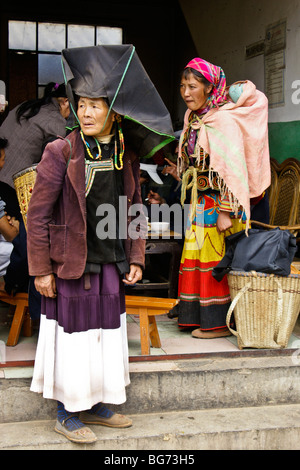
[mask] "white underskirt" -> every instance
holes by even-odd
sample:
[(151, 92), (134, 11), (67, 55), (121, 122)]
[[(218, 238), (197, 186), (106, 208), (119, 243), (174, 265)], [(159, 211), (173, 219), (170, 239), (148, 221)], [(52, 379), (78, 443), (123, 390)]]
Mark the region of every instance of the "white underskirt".
[(114, 404), (120, 404), (126, 401), (125, 387), (130, 384), (129, 373), (126, 313), (121, 315), (121, 326), (117, 329), (98, 329), (69, 334), (64, 332), (55, 320), (46, 319), (45, 315), (41, 315), (41, 321), (31, 391), (42, 393), (44, 398), (57, 400), (63, 403), (67, 411), (74, 412), (87, 410), (99, 402)]

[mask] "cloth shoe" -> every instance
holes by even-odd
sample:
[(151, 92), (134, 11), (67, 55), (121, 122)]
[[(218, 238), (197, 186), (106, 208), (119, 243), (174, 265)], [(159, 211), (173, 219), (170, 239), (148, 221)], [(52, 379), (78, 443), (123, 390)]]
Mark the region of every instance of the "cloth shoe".
[(231, 336), (232, 335), (228, 328), (224, 328), (217, 330), (204, 331), (199, 328), (192, 331), (192, 336), (196, 338), (205, 339), (210, 339), (222, 337)]
[(73, 442), (86, 444), (95, 442), (97, 439), (96, 435), (86, 426), (82, 423), (78, 417), (78, 413), (72, 413), (67, 411), (62, 403), (58, 401), (57, 404), (57, 421), (54, 429), (58, 433), (62, 434), (68, 439)]
[(83, 423), (88, 424), (93, 424), (102, 425), (115, 428), (126, 428), (132, 426), (132, 420), (126, 416), (119, 414), (113, 412), (101, 403), (100, 403), (96, 405), (92, 408), (93, 409), (80, 412), (79, 418)]
[[(55, 427), (55, 431), (65, 436), (69, 440), (76, 443), (89, 444), (97, 441), (96, 435), (86, 426), (81, 422), (76, 415), (71, 415), (61, 422), (57, 420)], [(76, 418), (77, 425), (77, 429), (74, 429), (73, 422), (71, 428), (68, 427), (68, 420), (75, 420), (72, 418)]]

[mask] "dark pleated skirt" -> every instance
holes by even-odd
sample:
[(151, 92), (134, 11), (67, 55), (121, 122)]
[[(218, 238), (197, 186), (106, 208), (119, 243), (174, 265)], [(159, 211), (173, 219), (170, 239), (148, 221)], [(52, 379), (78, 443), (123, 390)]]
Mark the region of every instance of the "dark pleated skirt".
[(56, 277), (57, 297), (54, 299), (43, 297), (41, 312), (45, 314), (47, 319), (56, 320), (66, 333), (70, 333), (86, 331), (92, 329), (114, 329), (120, 327), (120, 315), (125, 312), (125, 301), (124, 286), (116, 267), (114, 264), (103, 265), (100, 274), (84, 274), (80, 279), (64, 280)]

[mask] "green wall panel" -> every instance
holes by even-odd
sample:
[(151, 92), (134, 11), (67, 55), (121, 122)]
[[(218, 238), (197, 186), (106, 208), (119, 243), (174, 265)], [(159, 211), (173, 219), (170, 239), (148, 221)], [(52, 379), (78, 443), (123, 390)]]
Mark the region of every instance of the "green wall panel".
[(294, 121), (290, 122), (269, 123), (269, 136), (270, 156), (276, 159), (279, 163), (283, 162), (286, 158), (295, 158), (300, 160), (300, 121)]

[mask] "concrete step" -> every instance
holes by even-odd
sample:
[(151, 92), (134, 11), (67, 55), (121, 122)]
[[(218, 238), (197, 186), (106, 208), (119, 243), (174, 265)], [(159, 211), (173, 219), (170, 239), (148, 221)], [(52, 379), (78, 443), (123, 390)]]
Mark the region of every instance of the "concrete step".
[[(176, 360), (130, 363), (130, 370), (131, 385), (127, 388), (127, 400), (125, 404), (116, 408), (117, 411), (126, 414), (156, 413), (176, 411), (266, 406), (267, 405), (300, 404), (300, 365), (298, 355), (281, 354), (283, 355), (250, 357), (245, 356), (237, 357), (216, 357), (182, 360)], [(0, 379), (0, 423), (47, 420), (55, 419), (56, 413), (56, 402), (52, 400), (46, 400), (40, 395), (29, 391), (31, 378)]]
[[(71, 450), (80, 449), (105, 451), (99, 458), (111, 459), (114, 454), (120, 456), (117, 452), (127, 451), (126, 456), (135, 456), (134, 451), (179, 451), (191, 451), (190, 456), (196, 450), (300, 450), (300, 404), (270, 406), (184, 411), (132, 415), (133, 421), (133, 426), (124, 430), (108, 428), (100, 426), (90, 426), (99, 438), (96, 443), (85, 445), (72, 443), (63, 436), (54, 432), (55, 420), (50, 420), (0, 424), (0, 450)], [(150, 452), (143, 454), (138, 454), (141, 463), (154, 463)], [(195, 459), (200, 459), (200, 455), (195, 454)], [(125, 463), (130, 464), (127, 459)]]

